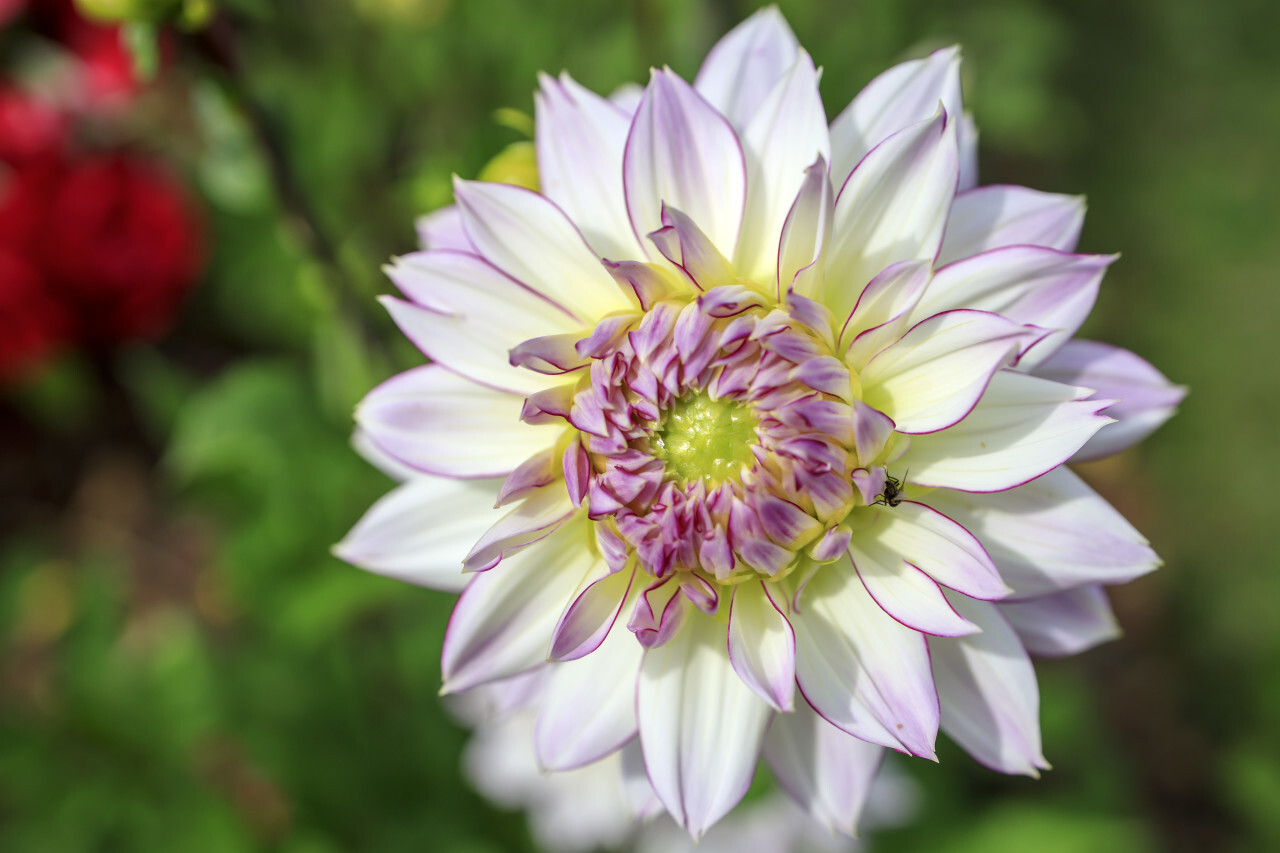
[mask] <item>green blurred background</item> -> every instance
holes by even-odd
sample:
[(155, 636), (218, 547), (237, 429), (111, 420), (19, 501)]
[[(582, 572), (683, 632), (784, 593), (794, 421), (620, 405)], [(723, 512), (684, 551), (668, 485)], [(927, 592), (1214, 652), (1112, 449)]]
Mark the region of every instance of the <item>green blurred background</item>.
[[(450, 201), (450, 174), (470, 176), (522, 134), (493, 118), (499, 107), (531, 112), (535, 72), (568, 69), (586, 86), (605, 92), (664, 63), (690, 78), (713, 40), (756, 8), (752, 2), (513, 0), (227, 0), (218, 32), (238, 57), (233, 75), (214, 73), (187, 41), (141, 103), (135, 140), (178, 164), (203, 200), (210, 222), (211, 265), (174, 331), (158, 343), (92, 357), (72, 354), (0, 397), (0, 849), (7, 851), (531, 851), (521, 816), (493, 811), (458, 775), (463, 737), (437, 702), (439, 645), (452, 598), (361, 573), (327, 552), (389, 483), (348, 449), (351, 406), (375, 382), (420, 360), (372, 301), (390, 288), (379, 265), (414, 246), (413, 217)], [(1278, 499), (1264, 484), (1280, 480), (1275, 428), (1280, 199), (1280, 6), (1258, 0), (1062, 0), (956, 4), (940, 0), (857, 0), (848, 3), (780, 2), (783, 13), (824, 71), (823, 94), (832, 115), (887, 65), (957, 41), (964, 46), (966, 97), (981, 130), (981, 180), (1089, 195), (1082, 251), (1122, 252), (1084, 334), (1134, 349), (1192, 391), (1181, 413), (1144, 445), (1081, 472), (1145, 533), (1167, 563), (1162, 570), (1111, 594), (1127, 637), (1073, 660), (1041, 663), (1045, 754), (1056, 767), (1039, 781), (995, 775), (944, 744), (941, 764), (904, 763), (923, 789), (918, 820), (874, 837), (880, 851), (1251, 851), (1280, 849), (1280, 598)]]

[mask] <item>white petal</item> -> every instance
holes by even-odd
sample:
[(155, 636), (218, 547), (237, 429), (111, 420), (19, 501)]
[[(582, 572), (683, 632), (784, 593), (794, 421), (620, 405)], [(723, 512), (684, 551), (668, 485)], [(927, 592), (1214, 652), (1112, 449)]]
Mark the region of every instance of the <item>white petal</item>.
[(570, 853), (587, 853), (604, 847), (613, 849), (625, 844), (635, 829), (620, 756), (614, 756), (577, 770), (547, 775), (538, 767), (532, 747), (533, 714), (523, 713), (479, 725), (464, 754), (464, 771), (478, 790), (507, 809), (527, 809), (531, 833), (541, 849)]
[(877, 542), (872, 534), (864, 537), (855, 536), (850, 546), (850, 556), (859, 575), (868, 592), (885, 612), (904, 625), (920, 632), (941, 636), (958, 636), (976, 632), (978, 628), (957, 615), (934, 580), (923, 572)]
[(781, 785), (796, 802), (829, 830), (854, 835), (884, 753), (882, 748), (854, 737), (832, 725), (803, 703), (794, 713), (775, 715), (764, 742), (764, 754)]
[(959, 171), (958, 190), (962, 192), (974, 189), (978, 182), (978, 158), (977, 154), (978, 132), (976, 125), (971, 113), (965, 111), (960, 117), (957, 129), (957, 141), (959, 157)]
[(1043, 246), (1065, 252), (1074, 252), (1084, 219), (1086, 205), (1083, 197), (1041, 192), (1016, 185), (992, 185), (961, 192), (956, 196), (949, 215), (938, 263), (942, 265), (1001, 247), (1017, 245)]
[(510, 278), (476, 255), (454, 251), (417, 252), (397, 259), (385, 271), (405, 295), (424, 310), (408, 310), (403, 303), (389, 299), (383, 302), (407, 336), (434, 361), (486, 385), (523, 392), (545, 388), (546, 380), (509, 364), (508, 350), (531, 338), (584, 331), (583, 324), (563, 309)]
[(671, 263), (685, 271), (693, 284), (698, 288), (705, 291), (721, 285), (732, 285), (736, 283), (734, 267), (730, 263), (690, 217), (668, 204), (664, 204), (661, 213), (663, 228), (649, 234), (650, 241)]
[(856, 370), (861, 371), (868, 361), (900, 338), (907, 327), (910, 315), (915, 305), (923, 295), (932, 275), (932, 263), (927, 260), (908, 260), (889, 265), (867, 284), (841, 330), (841, 340), (848, 348), (845, 357), (847, 363)]
[(468, 579), (462, 572), (462, 558), (496, 515), (493, 504), (500, 480), (461, 480), (419, 475), (398, 486), (372, 506), (341, 542), (334, 546), (334, 553), (343, 560), (371, 571), (430, 588), (460, 593)]
[(1002, 491), (1025, 483), (1060, 465), (1110, 418), (1097, 413), (1111, 402), (1086, 399), (1091, 391), (1063, 385), (1007, 370), (997, 372), (977, 406), (959, 423), (941, 432), (915, 436), (903, 461), (912, 473), (912, 481), (927, 486), (982, 492)]
[(822, 297), (824, 277), (823, 251), (830, 234), (834, 212), (834, 200), (825, 162), (819, 159), (805, 170), (803, 182), (783, 224), (779, 242), (777, 270), (778, 295), (780, 299), (793, 287), (799, 295), (818, 300)]
[(915, 325), (901, 339), (872, 358), (861, 371), (865, 402), (894, 420), (898, 433), (934, 433), (956, 424), (972, 410), (996, 372), (1014, 359), (1018, 348), (1034, 337), (1026, 327), (998, 315), (979, 311), (957, 310), (931, 316)]
[[(1002, 581), (983, 545), (973, 534), (958, 523), (930, 507), (913, 501), (904, 501), (899, 506), (882, 511), (875, 526), (876, 543), (922, 570), (940, 584), (972, 597), (986, 599), (1003, 597), (1011, 591)], [(859, 542), (865, 537), (856, 537)]]
[(993, 604), (974, 600), (954, 593), (948, 596), (960, 614), (981, 627), (983, 633), (961, 638), (929, 638), (929, 645), (938, 691), (942, 701), (942, 729), (979, 762), (1002, 772), (1036, 776), (1049, 767), (1041, 752), (1038, 687), (1032, 663), (1011, 627)]
[(608, 313), (633, 308), (565, 213), (542, 195), (513, 185), (455, 179), (455, 193), (469, 237), (484, 257), (496, 267), (568, 311), (589, 326)]
[(445, 636), (442, 654), (443, 692), (461, 692), (482, 684), (519, 674), (545, 662), (552, 633), (570, 595), (598, 560), (589, 546), (590, 527), (584, 513), (548, 537), (502, 561), (490, 571), (474, 575), (455, 606)]
[(1102, 586), (1088, 585), (1021, 601), (1000, 602), (1000, 611), (1017, 633), (1022, 643), (1031, 654), (1046, 657), (1059, 657), (1077, 654), (1102, 643), (1119, 637), (1121, 632)]
[(419, 246), (425, 250), (457, 250), (467, 252), (475, 251), (463, 227), (461, 213), (456, 205), (450, 205), (419, 217), (415, 224), (419, 239)]
[(623, 610), (628, 599), (639, 594), (639, 588), (635, 584), (635, 568), (611, 573), (607, 562), (601, 559), (596, 571), (586, 577), (567, 606), (556, 627), (549, 656), (552, 661), (576, 660), (593, 652), (604, 639)]
[(351, 441), (352, 447), (362, 458), (387, 476), (399, 482), (403, 482), (422, 475), (418, 470), (404, 464), (384, 451), (370, 439), (366, 431), (358, 427), (353, 430)]
[(1093, 308), (1104, 272), (1117, 256), (1080, 255), (1034, 246), (1013, 246), (993, 250), (956, 262), (937, 271), (914, 315), (920, 319), (939, 312), (959, 308), (969, 308), (994, 312), (1016, 322), (1056, 330), (1038, 343), (1020, 360), (1019, 367), (1026, 370), (1058, 350), (1078, 329)]
[(800, 50), (798, 41), (776, 6), (768, 6), (758, 11), (729, 32), (709, 51), (695, 80), (695, 89), (737, 128), (745, 128), (778, 81), (794, 63)]
[(608, 99), (611, 103), (624, 112), (629, 118), (633, 117), (643, 96), (643, 87), (633, 82), (624, 82), (608, 95)]
[(593, 762), (618, 749), (636, 734), (637, 727), (635, 705), (636, 685), (644, 650), (633, 634), (616, 624), (596, 650), (581, 659), (554, 664), (546, 694), (540, 705), (534, 736), (540, 763), (547, 770), (564, 770)]
[(728, 647), (731, 663), (742, 679), (760, 698), (779, 711), (790, 711), (794, 708), (795, 670), (795, 642), (794, 633), (786, 617), (772, 599), (764, 583), (748, 582), (734, 587), (729, 614)]
[(960, 54), (956, 46), (934, 52), (927, 58), (902, 63), (884, 72), (870, 82), (831, 124), (832, 162), (832, 179), (839, 186), (865, 155), (886, 138), (908, 126), (934, 116), (941, 102), (947, 114), (959, 118), (962, 112), (959, 72)]
[(882, 142), (861, 161), (840, 190), (836, 202), (832, 238), (826, 255), (827, 305), (837, 317), (846, 316), (867, 283), (884, 268), (897, 261), (935, 258), (940, 245), (947, 214), (956, 189), (958, 172), (955, 127), (940, 110), (930, 119), (908, 126)]
[(404, 463), (426, 473), (463, 478), (495, 477), (507, 474), (532, 455), (549, 447), (564, 430), (560, 425), (529, 425), (518, 420), (523, 406), (523, 397), (476, 384), (434, 364), (403, 372), (373, 389), (357, 408), (356, 421), (380, 449)]
[(790, 71), (779, 81), (743, 133), (742, 142), (749, 177), (745, 212), (735, 263), (738, 274), (763, 282), (774, 272), (781, 230), (789, 209), (805, 181), (806, 169), (817, 159), (828, 160), (830, 151), (825, 113), (818, 89), (819, 73), (806, 52), (802, 51)]
[(736, 133), (726, 120), (673, 72), (655, 70), (634, 120), (624, 156), (624, 179), (627, 207), (636, 234), (640, 237), (663, 227), (661, 215), (664, 202), (689, 216), (725, 257), (733, 257), (743, 216), (746, 190), (745, 160)]
[(598, 255), (617, 260), (640, 258), (644, 253), (632, 230), (624, 202), (622, 178), (622, 160), (632, 114), (578, 84), (563, 72), (558, 79), (540, 74), (540, 91), (535, 95), (536, 115), (536, 140), (540, 189), (575, 223)]
[(670, 813), (696, 839), (737, 804), (749, 788), (771, 710), (740, 679), (729, 661), (725, 626), (716, 620), (697, 614), (666, 644), (645, 651), (636, 699), (641, 743), (651, 785)]
[(499, 518), (479, 538), (464, 559), (464, 567), (469, 571), (486, 571), (511, 553), (549, 535), (568, 519), (576, 510), (562, 481), (557, 481), (533, 490), (515, 507)]
[(1056, 469), (1016, 489), (988, 494), (973, 494), (941, 490), (928, 495), (929, 503), (964, 526), (983, 542), (1006, 583), (1014, 589), (1016, 598), (1038, 596), (1085, 584), (1119, 584), (1154, 570), (1161, 563), (1140, 533), (1068, 468)]
[(1155, 368), (1136, 354), (1108, 344), (1084, 340), (1071, 340), (1045, 361), (1035, 367), (1034, 374), (1054, 381), (1096, 389), (1095, 397), (1120, 400), (1107, 409), (1107, 415), (1116, 419), (1116, 423), (1106, 425), (1072, 457), (1072, 461), (1083, 461), (1100, 458), (1122, 451), (1145, 438), (1173, 415), (1187, 391), (1185, 387), (1172, 384)]
[(864, 740), (933, 759), (939, 711), (923, 635), (896, 622), (870, 597), (847, 558), (819, 568), (803, 590), (801, 600), (790, 615), (797, 642), (797, 681), (808, 703), (829, 722)]

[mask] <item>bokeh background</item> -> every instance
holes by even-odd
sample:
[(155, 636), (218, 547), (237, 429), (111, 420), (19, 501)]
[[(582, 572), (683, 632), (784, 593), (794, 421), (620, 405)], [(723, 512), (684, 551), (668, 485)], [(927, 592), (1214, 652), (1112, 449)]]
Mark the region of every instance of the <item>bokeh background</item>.
[[(527, 137), (509, 110), (531, 113), (535, 72), (568, 69), (587, 86), (606, 92), (665, 63), (689, 78), (709, 45), (758, 4), (725, 0), (305, 0), (228, 0), (189, 12), (188, 29), (133, 24), (125, 34), (155, 79), (139, 79), (115, 29), (77, 37), (65, 1), (0, 0), (0, 233), (0, 352), (7, 360), (0, 396), (0, 849), (8, 851), (532, 851), (522, 816), (486, 805), (458, 772), (464, 737), (437, 700), (439, 647), (451, 597), (366, 575), (327, 552), (390, 482), (349, 450), (352, 406), (373, 383), (422, 360), (384, 317), (373, 296), (390, 290), (379, 265), (415, 246), (414, 217), (450, 201), (450, 174), (475, 177), (489, 160)], [(1127, 636), (1078, 658), (1041, 664), (1045, 753), (1056, 768), (1039, 780), (998, 777), (944, 743), (939, 764), (901, 762), (921, 790), (917, 820), (872, 837), (874, 851), (1254, 851), (1280, 848), (1280, 523), (1277, 379), (1280, 247), (1280, 6), (1262, 0), (856, 1), (839, 4), (782, 0), (780, 8), (824, 72), (822, 90), (832, 115), (887, 65), (954, 42), (964, 45), (966, 98), (981, 130), (981, 180), (1089, 195), (1082, 251), (1122, 252), (1084, 334), (1134, 349), (1192, 391), (1181, 413), (1144, 445), (1081, 471), (1149, 537), (1166, 566), (1111, 595)], [(12, 201), (20, 178), (36, 182), (29, 201)]]

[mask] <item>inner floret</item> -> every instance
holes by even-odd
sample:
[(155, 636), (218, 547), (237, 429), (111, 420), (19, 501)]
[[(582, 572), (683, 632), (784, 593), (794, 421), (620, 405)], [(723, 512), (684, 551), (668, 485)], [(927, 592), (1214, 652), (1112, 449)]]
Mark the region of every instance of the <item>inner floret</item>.
[(850, 373), (802, 303), (774, 305), (744, 287), (728, 286), (707, 290), (689, 301), (670, 300), (657, 303), (642, 315), (606, 328), (588, 348), (591, 369), (574, 394), (567, 418), (580, 435), (564, 459), (566, 481), (593, 521), (609, 520), (624, 549), (648, 575), (661, 579), (686, 570), (727, 584), (751, 576), (776, 578), (793, 568), (803, 552), (821, 563), (835, 558), (848, 539), (847, 515), (865, 500), (853, 486), (861, 467), (855, 445)]
[(664, 464), (667, 475), (683, 485), (699, 480), (712, 487), (740, 474), (744, 466), (750, 465), (755, 460), (751, 449), (757, 442), (756, 429), (759, 422), (747, 405), (728, 399), (713, 399), (704, 391), (695, 391), (676, 400), (666, 412), (650, 440), (653, 455)]

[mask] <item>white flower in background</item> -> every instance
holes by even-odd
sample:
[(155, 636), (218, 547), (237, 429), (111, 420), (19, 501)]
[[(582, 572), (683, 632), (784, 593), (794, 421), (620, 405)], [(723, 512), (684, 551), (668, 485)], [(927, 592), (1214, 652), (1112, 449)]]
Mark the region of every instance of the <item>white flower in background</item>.
[(461, 692), (551, 664), (533, 735), (539, 764), (551, 771), (583, 767), (633, 746), (661, 805), (696, 839), (745, 796), (762, 753), (784, 789), (823, 826), (852, 834), (883, 747), (932, 759), (939, 728), (992, 769), (1035, 775), (1043, 766), (1032, 654), (1070, 655), (1116, 634), (1101, 584), (1126, 582), (1159, 564), (1143, 537), (1062, 463), (1122, 450), (1167, 419), (1183, 394), (1139, 357), (1103, 344), (1073, 340), (1113, 256), (1073, 254), (1084, 211), (1082, 200), (1013, 186), (975, 187), (974, 129), (962, 110), (956, 49), (896, 66), (875, 79), (828, 126), (815, 67), (775, 8), (744, 21), (710, 52), (692, 87), (669, 70), (655, 71), (639, 98), (602, 99), (565, 76), (540, 80), (535, 141), (541, 190), (458, 180), (455, 205), (421, 223), (427, 250), (401, 258), (389, 272), (408, 300), (385, 300), (398, 325), (433, 360), (374, 388), (357, 412), (363, 440), (410, 476), (362, 519), (336, 551), (354, 564), (429, 587), (463, 591), (447, 630), (442, 661), (446, 692)]
[[(463, 759), (466, 775), (483, 794), (504, 808), (526, 810), (531, 833), (541, 847), (559, 853), (581, 853), (601, 849), (632, 849), (639, 853), (740, 853), (744, 850), (760, 850), (772, 853), (853, 853), (861, 848), (857, 839), (834, 833), (812, 820), (794, 801), (777, 790), (764, 792), (745, 803), (696, 842), (666, 815), (647, 781), (637, 746), (633, 745), (585, 767), (547, 775), (539, 765), (533, 744), (539, 694), (545, 689), (547, 672), (542, 669), (453, 698), (450, 706), (462, 723), (476, 727)], [(862, 822), (863, 831), (906, 823), (916, 813), (919, 793), (914, 783), (891, 764), (881, 768), (871, 789)]]

